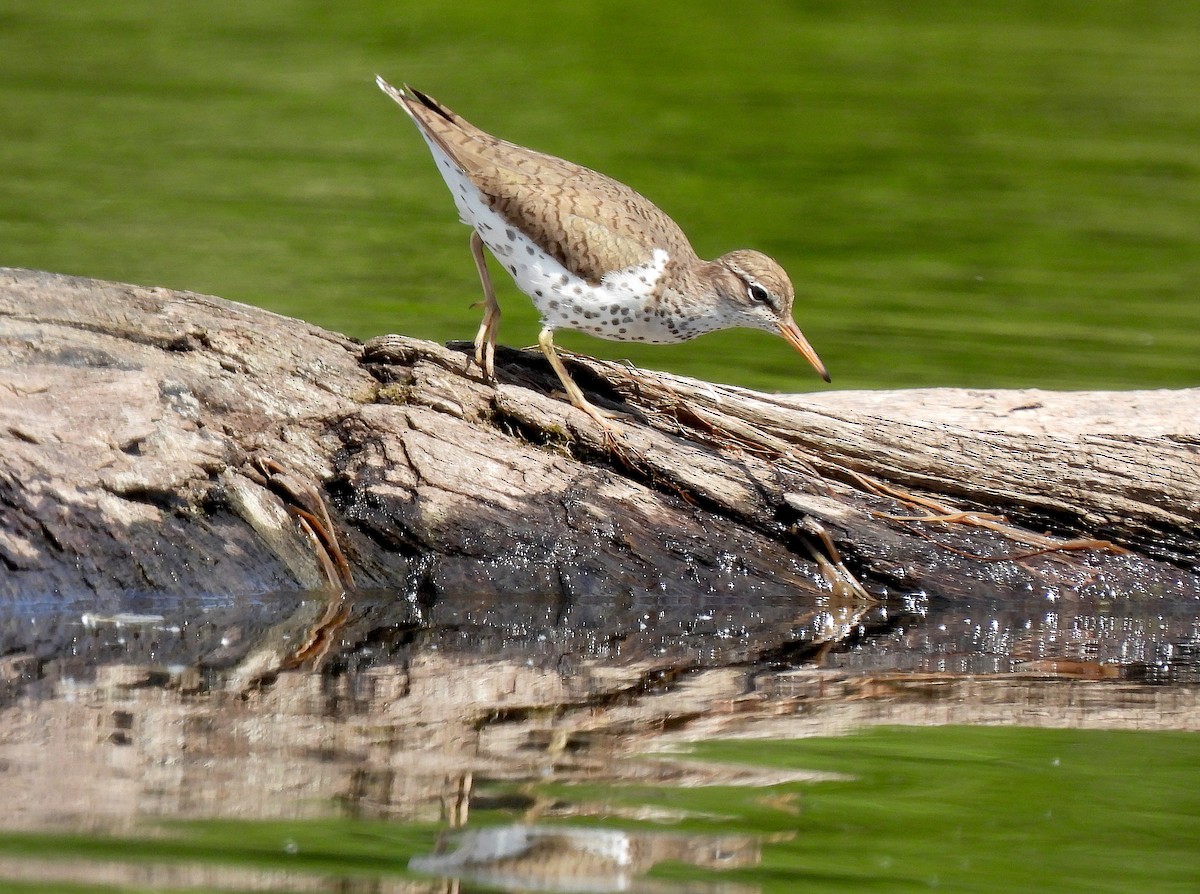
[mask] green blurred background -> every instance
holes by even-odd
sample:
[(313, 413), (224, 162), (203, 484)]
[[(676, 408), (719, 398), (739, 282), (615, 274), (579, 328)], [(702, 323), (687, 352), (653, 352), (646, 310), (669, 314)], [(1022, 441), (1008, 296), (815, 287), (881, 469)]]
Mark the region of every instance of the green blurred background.
[[(604, 171), (641, 190), (680, 222), (702, 256), (752, 246), (776, 255), (798, 286), (796, 317), (842, 388), (923, 386), (1123, 388), (1197, 385), (1200, 367), (1200, 4), (1186, 0), (1055, 2), (691, 2), (375, 2), (91, 0), (0, 0), (0, 264), (197, 290), (264, 306), (360, 337), (395, 331), (439, 340), (470, 339), (478, 323), (479, 284), (448, 194), (412, 124), (372, 83), (375, 74), (417, 85), (486, 130)], [(630, 346), (564, 334), (564, 346), (652, 367), (773, 390), (826, 388), (786, 344), (763, 333), (735, 331), (672, 347)], [(536, 313), (506, 278), (500, 283), (505, 344), (528, 345), (536, 335)]]

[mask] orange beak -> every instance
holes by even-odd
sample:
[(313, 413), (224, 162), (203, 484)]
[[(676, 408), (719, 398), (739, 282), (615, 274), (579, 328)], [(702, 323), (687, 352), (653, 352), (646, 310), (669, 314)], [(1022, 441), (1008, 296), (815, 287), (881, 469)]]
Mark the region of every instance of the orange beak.
[(809, 362), (817, 371), (825, 382), (830, 382), (831, 379), (824, 365), (801, 331), (791, 319), (781, 323), (779, 329), (779, 334)]

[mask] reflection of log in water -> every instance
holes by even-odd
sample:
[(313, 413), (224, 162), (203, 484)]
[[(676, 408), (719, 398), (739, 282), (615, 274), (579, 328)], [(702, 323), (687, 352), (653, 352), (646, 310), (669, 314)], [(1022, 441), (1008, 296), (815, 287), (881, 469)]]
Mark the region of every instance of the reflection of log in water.
[[(507, 616), (458, 614), (448, 626), (418, 624), (413, 607), (384, 595), (357, 602), (344, 634), (355, 644), (329, 657), (321, 671), (277, 671), (263, 678), (263, 652), (283, 654), (325, 607), (321, 600), (287, 596), (235, 603), (145, 604), (123, 618), (45, 608), (4, 613), (0, 672), (0, 756), (6, 825), (121, 829), (146, 816), (298, 817), (329, 813), (449, 821), (495, 801), (490, 787), (500, 780), (524, 786), (542, 779), (762, 785), (782, 780), (769, 770), (634, 757), (695, 739), (742, 735), (798, 736), (849, 731), (864, 724), (973, 722), (1200, 730), (1200, 686), (1200, 668), (1195, 614), (1160, 612), (1158, 605), (1114, 612), (1111, 606), (1063, 606), (1048, 616), (1043, 603), (891, 616), (892, 629), (826, 657), (826, 668), (787, 666), (778, 632), (740, 621), (749, 640), (731, 645), (726, 632), (651, 631), (631, 637), (624, 652), (591, 627), (530, 623), (530, 607), (511, 606)], [(545, 802), (531, 788), (505, 792), (501, 803), (540, 819), (614, 812), (588, 802)]]

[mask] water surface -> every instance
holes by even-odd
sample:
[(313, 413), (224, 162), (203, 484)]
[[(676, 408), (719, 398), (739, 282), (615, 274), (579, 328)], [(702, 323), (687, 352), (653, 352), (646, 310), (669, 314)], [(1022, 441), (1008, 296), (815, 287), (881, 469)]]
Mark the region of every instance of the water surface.
[[(329, 597), (300, 594), (166, 606), (145, 599), (112, 613), (27, 604), (4, 616), (0, 869), (4, 890), (26, 890), (21, 880), (93, 890), (443, 891), (448, 879), (498, 890), (784, 891), (961, 886), (998, 891), (1104, 887), (1184, 890), (1197, 871), (1200, 761), (1200, 617), (1193, 607), (1087, 605), (878, 605), (804, 653), (772, 647), (748, 656), (719, 630), (660, 632), (653, 648), (623, 649), (597, 631), (561, 624), (416, 623), (394, 594), (354, 594), (354, 610), (338, 641), (318, 662), (288, 669), (288, 656), (308, 638)], [(739, 619), (742, 640), (767, 643), (750, 609)]]

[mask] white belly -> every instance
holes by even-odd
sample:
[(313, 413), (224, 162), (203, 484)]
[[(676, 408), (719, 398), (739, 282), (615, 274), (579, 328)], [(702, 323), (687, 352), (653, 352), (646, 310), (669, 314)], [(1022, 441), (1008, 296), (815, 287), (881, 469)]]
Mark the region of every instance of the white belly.
[(488, 206), (479, 191), (434, 142), (427, 140), (439, 169), (451, 191), (462, 222), (474, 228), (490, 251), (509, 273), (520, 290), (530, 297), (541, 314), (543, 326), (550, 329), (573, 329), (611, 340), (656, 343), (676, 343), (690, 336), (668, 327), (671, 318), (646, 304), (669, 259), (666, 250), (656, 249), (648, 263), (609, 273), (596, 286), (574, 275)]

